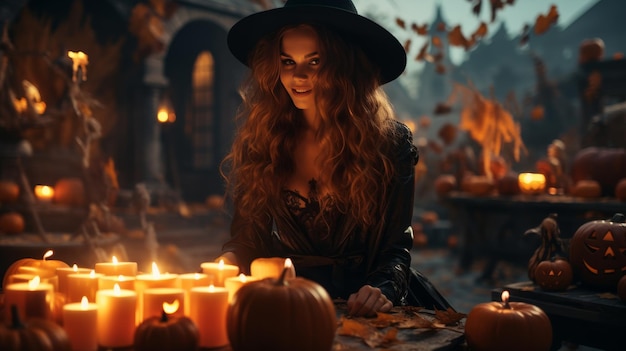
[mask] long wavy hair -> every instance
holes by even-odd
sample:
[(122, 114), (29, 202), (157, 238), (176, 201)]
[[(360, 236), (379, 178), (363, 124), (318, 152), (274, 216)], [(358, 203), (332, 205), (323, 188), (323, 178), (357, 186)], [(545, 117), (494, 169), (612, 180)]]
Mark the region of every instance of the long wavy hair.
[[(333, 199), (341, 211), (352, 216), (365, 227), (381, 221), (387, 185), (393, 176), (392, 160), (388, 157), (391, 146), (390, 123), (385, 123), (393, 117), (391, 104), (380, 86), (378, 70), (370, 62), (360, 48), (322, 26), (309, 24), (318, 33), (321, 64), (317, 74), (315, 87), (317, 110), (322, 120), (317, 134), (322, 143), (320, 158), (322, 166), (320, 183), (333, 194)], [(231, 151), (220, 166), (227, 185), (227, 191), (242, 215), (251, 220), (267, 220), (271, 206), (280, 206), (282, 190), (295, 168), (292, 154), (305, 127), (303, 112), (295, 107), (280, 80), (280, 47), (283, 34), (292, 25), (262, 39), (250, 56), (250, 75), (240, 88), (242, 104), (237, 116), (237, 130)]]

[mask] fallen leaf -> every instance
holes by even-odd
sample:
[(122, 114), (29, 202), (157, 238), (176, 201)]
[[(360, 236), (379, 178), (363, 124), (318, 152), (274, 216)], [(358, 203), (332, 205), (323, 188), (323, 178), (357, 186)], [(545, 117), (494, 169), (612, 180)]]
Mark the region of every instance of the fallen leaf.
[(396, 18), (396, 24), (403, 29), (406, 29), (406, 25), (404, 20), (400, 18)]
[(414, 23), (411, 25), (411, 29), (418, 35), (422, 35), (423, 36), (428, 34), (428, 24), (418, 25)]
[(402, 329), (408, 329), (429, 328), (433, 328), (433, 323), (430, 321), (416, 314), (411, 318), (405, 320), (400, 323), (397, 324), (397, 328)]
[(467, 316), (466, 314), (457, 312), (453, 309), (450, 306), (446, 311), (440, 310), (435, 309), (436, 321), (442, 324), (447, 325), (454, 325)]

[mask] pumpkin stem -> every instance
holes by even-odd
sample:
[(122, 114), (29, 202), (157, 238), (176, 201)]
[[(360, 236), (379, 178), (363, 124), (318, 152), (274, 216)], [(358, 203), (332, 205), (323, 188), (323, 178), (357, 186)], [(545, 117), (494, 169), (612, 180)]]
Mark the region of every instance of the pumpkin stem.
[(611, 222), (622, 223), (626, 223), (626, 217), (624, 214), (620, 213), (615, 213), (612, 218), (611, 221)]
[(22, 321), (19, 315), (19, 312), (16, 304), (12, 304), (10, 308), (11, 308), (11, 328), (14, 329), (21, 329), (25, 328), (25, 326)]
[(160, 320), (160, 322), (164, 323), (168, 322), (169, 319), (167, 314), (163, 309), (162, 314)]

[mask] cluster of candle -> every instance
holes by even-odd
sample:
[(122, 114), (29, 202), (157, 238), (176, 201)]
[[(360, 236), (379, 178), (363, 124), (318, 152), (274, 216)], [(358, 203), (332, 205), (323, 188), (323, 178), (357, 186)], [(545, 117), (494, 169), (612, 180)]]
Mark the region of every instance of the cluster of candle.
[[(226, 328), (226, 315), (229, 302), (238, 289), (246, 283), (270, 276), (279, 276), (282, 269), (277, 269), (275, 261), (254, 265), (258, 276), (240, 274), (239, 267), (221, 262), (206, 262), (201, 264), (202, 273), (160, 273), (157, 264), (152, 262), (152, 273), (137, 273), (137, 262), (119, 262), (114, 256), (111, 262), (96, 263), (94, 269), (82, 267), (54, 264), (45, 257), (36, 267), (19, 267), (18, 272), (10, 276), (5, 291), (5, 306), (15, 305), (23, 318), (37, 317), (55, 320), (62, 324), (74, 349), (87, 350), (96, 350), (100, 347), (125, 347), (133, 345), (135, 329), (142, 321), (165, 312), (172, 315), (189, 317), (196, 325), (200, 333), (199, 346), (205, 348), (220, 347), (228, 344)], [(62, 311), (54, 304), (58, 297), (63, 298)], [(285, 266), (293, 267), (290, 260), (276, 258)], [(3, 318), (10, 318), (8, 312)]]

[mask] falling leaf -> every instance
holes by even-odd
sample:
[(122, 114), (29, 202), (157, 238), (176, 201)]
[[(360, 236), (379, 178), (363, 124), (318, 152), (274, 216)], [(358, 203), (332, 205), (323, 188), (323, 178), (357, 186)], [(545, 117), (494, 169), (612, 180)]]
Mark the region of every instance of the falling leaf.
[(406, 25), (404, 20), (400, 18), (396, 18), (396, 24), (403, 29), (406, 29)]
[(491, 6), (491, 22), (494, 22), (496, 17), (497, 17), (497, 11), (501, 10), (504, 6), (504, 5), (502, 2), (502, 0), (490, 0)]
[(416, 61), (432, 61), (432, 57), (427, 53), (427, 50), (429, 46), (429, 43), (427, 42), (423, 44), (423, 45), (420, 49), (418, 54), (415, 58)]
[(551, 5), (549, 12), (545, 15), (541, 14), (537, 17), (534, 28), (534, 33), (538, 35), (542, 34), (548, 31), (551, 26), (557, 23), (559, 15), (556, 5)]
[(543, 106), (541, 105), (537, 105), (533, 107), (530, 113), (531, 120), (536, 121), (543, 119), (545, 115), (545, 110)]
[(437, 103), (433, 112), (436, 115), (441, 115), (450, 113), (452, 109), (450, 105), (446, 103), (443, 103), (439, 102), (441, 103)]
[(409, 52), (410, 50), (411, 43), (411, 39), (407, 39), (404, 44), (404, 48), (405, 52)]
[(486, 23), (485, 22), (481, 22), (479, 26), (473, 34), (472, 36), (477, 38), (481, 38), (486, 36), (488, 33), (488, 27)]
[(414, 23), (411, 25), (411, 29), (418, 35), (419, 35), (423, 36), (428, 34), (428, 25), (426, 24), (424, 24), (420, 26)]
[(447, 325), (455, 325), (464, 318), (468, 317), (466, 314), (457, 312), (449, 306), (446, 311), (440, 310), (435, 309), (436, 320), (442, 324)]
[(450, 45), (455, 46), (460, 46), (466, 48), (468, 44), (468, 41), (463, 34), (461, 30), (461, 26), (460, 25), (456, 25), (448, 34), (448, 41)]

